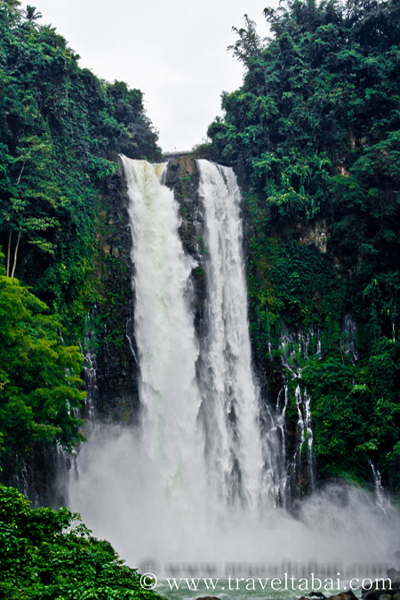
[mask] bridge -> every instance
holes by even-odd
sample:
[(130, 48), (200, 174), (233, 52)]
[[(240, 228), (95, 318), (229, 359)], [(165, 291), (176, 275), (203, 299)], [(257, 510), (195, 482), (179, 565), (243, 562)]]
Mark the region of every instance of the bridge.
[(172, 158), (178, 156), (187, 155), (191, 155), (193, 152), (193, 150), (178, 151), (174, 150), (175, 151), (167, 152), (163, 152), (164, 157), (167, 159)]

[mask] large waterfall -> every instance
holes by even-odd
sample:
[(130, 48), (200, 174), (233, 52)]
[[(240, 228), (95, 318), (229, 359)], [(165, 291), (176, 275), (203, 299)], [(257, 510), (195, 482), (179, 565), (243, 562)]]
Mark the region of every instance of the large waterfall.
[(282, 560), (302, 562), (314, 559), (330, 564), (339, 557), (343, 564), (390, 561), (391, 549), (396, 546), (395, 515), (379, 515), (369, 495), (360, 490), (334, 486), (303, 503), (295, 518), (278, 506), (285, 488), (284, 419), (287, 396), (279, 408), (265, 407), (252, 374), (247, 315), (247, 297), (242, 249), (242, 226), (240, 218), (240, 193), (232, 170), (202, 160), (197, 162), (200, 172), (199, 194), (205, 213), (205, 269), (207, 293), (204, 336), (197, 340), (191, 308), (191, 274), (196, 262), (184, 252), (179, 235), (179, 207), (171, 190), (161, 183), (167, 165), (155, 165), (122, 157), (128, 188), (133, 244), (133, 284), (135, 296), (135, 333), (140, 375), (140, 427), (105, 426), (96, 428), (78, 456), (78, 476), (70, 484), (70, 503), (99, 537), (105, 536), (133, 566), (140, 566), (145, 559), (154, 558), (159, 565), (213, 561), (219, 565), (235, 562), (280, 565)]
[(124, 157), (124, 167), (128, 185), (128, 193), (131, 201), (129, 209), (133, 236), (133, 263), (135, 267), (133, 282), (135, 293), (135, 335), (139, 354), (140, 376), (140, 397), (142, 408), (142, 444), (158, 471), (165, 493), (175, 498), (176, 503), (188, 503), (192, 490), (193, 468), (197, 461), (198, 452), (197, 423), (200, 401), (196, 380), (195, 367), (198, 356), (198, 347), (194, 335), (193, 320), (186, 300), (192, 261), (184, 254), (178, 234), (178, 205), (174, 201), (173, 192), (158, 182), (165, 165), (153, 166), (144, 161), (132, 161)]

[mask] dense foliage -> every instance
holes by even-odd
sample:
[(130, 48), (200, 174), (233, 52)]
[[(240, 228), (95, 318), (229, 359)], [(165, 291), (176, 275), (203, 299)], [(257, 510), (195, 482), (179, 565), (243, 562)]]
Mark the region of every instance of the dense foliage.
[(28, 500), (14, 489), (0, 486), (0, 598), (11, 600), (27, 600), (48, 599), (80, 600), (89, 599), (103, 600), (116, 599), (155, 600), (160, 597), (153, 592), (144, 590), (140, 587), (139, 576), (136, 571), (126, 566), (109, 543), (92, 537), (91, 533), (82, 523), (78, 514), (72, 513), (67, 508), (62, 508), (57, 511), (47, 508), (32, 509)]
[[(115, 288), (127, 266), (105, 247), (103, 228), (111, 235), (123, 219), (116, 206), (109, 225), (104, 206), (112, 202), (105, 195), (119, 186), (115, 183), (116, 163), (112, 160), (120, 151), (134, 158), (160, 159), (161, 153), (156, 143), (158, 137), (144, 111), (142, 92), (121, 82), (106, 83), (78, 65), (79, 57), (53, 27), (39, 24), (41, 16), (32, 5), (22, 10), (19, 0), (0, 0), (0, 253), (0, 330), (0, 429), (3, 469), (0, 476), (3, 482), (20, 483), (19, 475), (37, 450), (42, 455), (51, 445), (70, 450), (82, 437), (76, 411), (85, 396), (81, 379), (82, 365), (81, 351), (75, 344), (84, 337), (85, 319), (96, 303), (98, 328), (102, 334), (110, 313), (115, 322), (121, 315), (123, 300), (108, 305), (108, 290)], [(127, 336), (120, 317), (120, 330), (107, 332), (107, 349)]]
[[(371, 474), (368, 460), (378, 465), (387, 483), (400, 489), (400, 344), (398, 339), (400, 320), (399, 236), (400, 214), (400, 2), (396, 0), (338, 0), (289, 0), (276, 9), (265, 8), (265, 16), (270, 26), (271, 39), (260, 41), (254, 23), (247, 18), (245, 27), (236, 31), (239, 37), (232, 50), (245, 67), (243, 87), (223, 97), (224, 118), (215, 119), (208, 130), (213, 143), (208, 151), (217, 161), (233, 165), (247, 191), (244, 206), (247, 231), (252, 335), (258, 361), (269, 373), (279, 368), (277, 355), (282, 322), (305, 334), (318, 327), (322, 332), (322, 353), (313, 357), (294, 357), (302, 370), (302, 378), (291, 385), (306, 384), (312, 395), (316, 456), (321, 475), (347, 475), (365, 481)], [(342, 318), (349, 312), (358, 324), (358, 362), (347, 350)], [(269, 352), (271, 342), (275, 350), (272, 367)]]
[(96, 78), (90, 71), (79, 67), (78, 56), (67, 45), (66, 40), (51, 27), (38, 25), (38, 13), (22, 11), (14, 0), (1, 0), (0, 7), (0, 242), (7, 257), (7, 275), (22, 277), (25, 283), (31, 284), (40, 297), (61, 313), (80, 314), (86, 309), (81, 304), (88, 301), (88, 282), (92, 273), (95, 247), (95, 204), (99, 183), (114, 173), (117, 166), (108, 160), (110, 153), (123, 152), (134, 158), (158, 159), (161, 151), (156, 146), (157, 136), (144, 112), (141, 92), (121, 82), (109, 84)]
[(80, 402), (86, 395), (82, 389), (83, 383), (79, 376), (82, 369), (82, 359), (80, 349), (75, 346), (64, 346), (60, 338), (60, 325), (54, 315), (45, 314), (47, 307), (15, 278), (4, 276), (4, 267), (0, 265), (0, 439), (1, 443), (0, 464), (5, 460), (3, 467), (7, 472), (8, 460), (11, 456), (23, 459), (29, 456), (34, 443), (59, 444), (68, 450), (82, 438), (79, 429), (82, 422), (73, 415), (73, 409), (81, 406)]

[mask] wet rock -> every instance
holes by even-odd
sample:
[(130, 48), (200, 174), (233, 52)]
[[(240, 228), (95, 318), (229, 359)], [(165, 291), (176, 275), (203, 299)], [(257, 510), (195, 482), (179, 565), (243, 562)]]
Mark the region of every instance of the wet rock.
[(327, 249), (327, 243), (329, 236), (328, 229), (325, 220), (317, 221), (314, 224), (305, 226), (304, 224), (298, 224), (297, 226), (300, 236), (299, 240), (301, 244), (307, 245), (314, 245), (322, 253), (326, 253)]
[(377, 589), (368, 590), (362, 589), (362, 598), (366, 599), (367, 600), (379, 600), (379, 598), (383, 590)]
[(205, 226), (204, 208), (198, 193), (200, 176), (196, 160), (190, 155), (181, 155), (171, 159), (168, 164), (166, 176), (166, 185), (173, 190), (175, 199), (179, 205), (179, 214), (181, 221), (179, 232), (184, 251), (194, 259), (190, 282), (189, 297), (194, 315), (194, 324), (198, 338), (204, 338), (207, 333), (204, 319), (206, 302), (206, 281), (204, 263), (206, 255), (206, 250), (203, 237)]
[(166, 178), (166, 184), (169, 186), (177, 184), (180, 180), (185, 179), (189, 181), (191, 177), (197, 174), (198, 170), (196, 161), (190, 156), (184, 155), (180, 155), (182, 156), (177, 156), (171, 159), (168, 164)]
[[(387, 570), (387, 575), (392, 581), (392, 583), (400, 581), (400, 575), (399, 571), (393, 568), (391, 568)], [(393, 585), (392, 586), (393, 588)]]
[(336, 594), (331, 596), (326, 600), (357, 600), (357, 598), (352, 590), (351, 589), (347, 591)]

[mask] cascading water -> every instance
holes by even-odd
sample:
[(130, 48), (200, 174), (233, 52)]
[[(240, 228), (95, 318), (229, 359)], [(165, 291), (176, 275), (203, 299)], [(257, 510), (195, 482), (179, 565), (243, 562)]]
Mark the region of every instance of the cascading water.
[(87, 395), (85, 404), (84, 413), (81, 418), (85, 418), (86, 422), (87, 436), (94, 425), (95, 419), (95, 408), (98, 394), (97, 377), (97, 358), (95, 348), (95, 335), (94, 328), (91, 323), (92, 317), (89, 313), (85, 320), (85, 333), (83, 343), (81, 350), (84, 358), (83, 373)]
[(371, 468), (373, 476), (374, 492), (377, 506), (386, 516), (387, 510), (390, 506), (390, 502), (388, 498), (382, 485), (382, 479), (381, 474), (378, 468), (374, 466), (373, 462), (369, 459), (369, 464)]
[(202, 396), (201, 418), (205, 429), (206, 453), (209, 474), (223, 500), (229, 504), (237, 502), (254, 506), (259, 498), (262, 475), (262, 453), (258, 422), (259, 411), (257, 390), (253, 381), (251, 366), (251, 355), (247, 316), (247, 298), (241, 246), (241, 222), (239, 212), (240, 193), (232, 171), (200, 159), (200, 184), (199, 193), (205, 207), (206, 227), (206, 245), (209, 256), (206, 266), (208, 300), (206, 313), (208, 335), (201, 342), (201, 366), (199, 379)]
[(307, 470), (308, 482), (310, 491), (313, 491), (315, 487), (315, 472), (313, 450), (313, 435), (311, 413), (310, 405), (311, 399), (310, 394), (306, 388), (302, 394), (299, 384), (297, 386), (295, 392), (295, 400), (298, 413), (298, 444), (295, 458), (295, 462), (300, 467), (301, 460), (301, 456), (304, 451), (304, 446), (306, 443)]
[(178, 206), (173, 199), (173, 193), (164, 186), (160, 186), (159, 179), (166, 165), (151, 165), (145, 161), (132, 161), (122, 156), (131, 201), (129, 207), (132, 229), (134, 254), (132, 258), (135, 268), (133, 283), (135, 294), (135, 335), (139, 354), (140, 376), (140, 397), (142, 408), (142, 443), (152, 461), (157, 464), (167, 493), (171, 495), (178, 495), (177, 502), (187, 501), (190, 497), (192, 470), (197, 458), (197, 430), (196, 423), (200, 401), (196, 383), (195, 366), (198, 355), (198, 350), (194, 334), (193, 320), (185, 300), (193, 261), (184, 254), (178, 234)]
[[(302, 390), (299, 383), (297, 383), (294, 394), (297, 416), (296, 446), (293, 457), (288, 469), (288, 492), (293, 497), (299, 496), (301, 491), (306, 487), (310, 493), (315, 489), (315, 464), (313, 443), (314, 439), (312, 424), (311, 405), (311, 396), (306, 387)], [(305, 334), (301, 332), (293, 333), (289, 332), (282, 322), (280, 340), (280, 353), (282, 364), (289, 378), (297, 382), (302, 379), (302, 364), (308, 359), (310, 354), (316, 356), (321, 356), (321, 334), (318, 328), (314, 327)]]
[[(70, 484), (70, 506), (80, 512), (95, 535), (106, 537), (133, 566), (140, 566), (143, 559), (154, 557), (163, 565), (211, 561), (219, 564), (251, 562), (280, 564), (281, 559), (303, 562), (313, 558), (328, 562), (339, 556), (344, 563), (390, 560), (390, 552), (396, 544), (395, 527), (386, 527), (375, 513), (374, 503), (361, 490), (332, 488), (329, 493), (313, 495), (299, 510), (297, 520), (275, 505), (282, 505), (287, 482), (284, 460), (285, 442), (284, 419), (287, 403), (287, 392), (281, 394), (275, 408), (264, 405), (252, 376), (244, 268), (241, 248), (240, 195), (232, 170), (200, 161), (200, 193), (206, 216), (205, 230), (207, 295), (205, 337), (197, 341), (190, 306), (190, 275), (195, 261), (184, 253), (178, 231), (179, 225), (178, 206), (171, 191), (159, 182), (166, 166), (122, 158), (128, 186), (133, 242), (133, 283), (135, 294), (135, 337), (140, 373), (141, 426), (135, 428), (107, 426), (97, 429), (82, 449), (78, 461), (79, 477)], [(309, 431), (307, 440), (309, 449), (312, 439)], [(305, 430), (309, 425), (302, 414)]]

